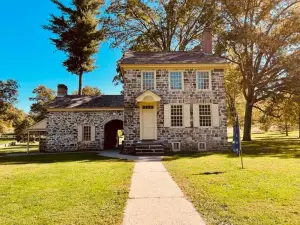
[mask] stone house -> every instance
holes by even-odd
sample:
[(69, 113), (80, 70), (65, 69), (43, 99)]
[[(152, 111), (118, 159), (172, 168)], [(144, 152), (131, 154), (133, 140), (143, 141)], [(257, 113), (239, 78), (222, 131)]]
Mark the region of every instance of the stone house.
[(180, 52), (134, 52), (130, 51), (125, 53), (119, 63), (124, 82), (124, 95), (105, 95), (96, 97), (68, 95), (66, 85), (58, 85), (58, 96), (48, 109), (47, 128), (48, 133), (46, 143), (46, 151), (66, 151), (110, 149), (116, 146), (117, 130), (122, 129), (125, 135), (124, 146), (124, 152), (148, 153), (168, 151), (193, 151), (222, 150), (226, 148), (227, 142), (226, 109), (225, 102), (224, 73), (227, 63), (222, 59), (212, 55), (212, 38), (210, 32), (205, 32), (202, 51), (196, 49), (192, 51)]

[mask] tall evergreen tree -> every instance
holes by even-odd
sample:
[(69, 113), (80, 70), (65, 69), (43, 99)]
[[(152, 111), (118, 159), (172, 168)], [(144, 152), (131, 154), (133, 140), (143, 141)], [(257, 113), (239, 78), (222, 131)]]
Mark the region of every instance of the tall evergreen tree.
[(51, 0), (58, 8), (61, 12), (61, 16), (56, 16), (51, 14), (50, 24), (43, 26), (44, 29), (52, 31), (56, 36), (56, 38), (50, 38), (50, 39), (57, 49), (66, 53), (67, 57), (63, 64), (67, 69), (70, 72), (78, 76), (79, 78), (78, 94), (82, 95), (82, 84), (83, 74), (91, 71), (95, 69), (95, 58), (92, 56), (98, 52), (100, 43), (104, 39), (104, 35), (99, 26), (99, 10), (103, 3), (103, 0), (72, 0), (71, 6), (66, 6), (58, 0)]

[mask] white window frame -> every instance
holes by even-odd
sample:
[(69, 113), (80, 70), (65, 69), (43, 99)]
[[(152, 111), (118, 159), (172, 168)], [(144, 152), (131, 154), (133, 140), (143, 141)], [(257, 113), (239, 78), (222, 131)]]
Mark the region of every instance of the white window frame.
[[(173, 104), (171, 102), (170, 107), (170, 128), (184, 128), (184, 117), (185, 119), (184, 114), (184, 104), (175, 104), (177, 103)], [(178, 106), (178, 105), (182, 106), (182, 126), (172, 126), (172, 106)]]
[[(170, 71), (169, 72), (169, 90), (172, 91), (184, 91), (184, 71), (180, 70), (172, 70)], [(182, 84), (181, 87), (182, 85), (181, 89), (172, 89), (171, 86), (171, 73), (174, 72), (180, 72), (181, 74), (181, 80)]]
[[(198, 151), (206, 151), (206, 142), (198, 142)], [(200, 149), (200, 144), (204, 144), (204, 149)]]
[(147, 90), (151, 90), (151, 89), (145, 89), (144, 90), (143, 83), (144, 78), (143, 73), (150, 72), (152, 73), (153, 71), (154, 75), (154, 89), (152, 89), (153, 90), (156, 90), (156, 70), (142, 70), (141, 73), (141, 89), (142, 91)]
[[(198, 104), (198, 105), (197, 109), (199, 113), (199, 119), (198, 117), (199, 121), (199, 128), (209, 128), (213, 127), (213, 123), (212, 110), (212, 104), (210, 103), (202, 103)], [(211, 122), (211, 126), (201, 126), (200, 121), (200, 115), (201, 117), (200, 112), (200, 105), (210, 105), (210, 112)]]
[[(172, 151), (175, 152), (181, 151), (181, 142), (171, 142), (172, 146)], [(174, 144), (178, 144), (179, 148), (178, 150), (174, 150)]]
[[(90, 125), (83, 125), (82, 128), (82, 141), (84, 142), (88, 142), (92, 141), (92, 126)], [(84, 131), (85, 127), (89, 127), (90, 131), (90, 139), (89, 140), (85, 140), (85, 138)]]
[[(211, 91), (212, 89), (212, 85), (211, 72), (212, 74), (211, 70), (197, 70), (196, 73), (196, 87), (197, 91)], [(208, 72), (209, 74), (209, 88), (207, 89), (200, 89), (198, 83), (198, 72)]]

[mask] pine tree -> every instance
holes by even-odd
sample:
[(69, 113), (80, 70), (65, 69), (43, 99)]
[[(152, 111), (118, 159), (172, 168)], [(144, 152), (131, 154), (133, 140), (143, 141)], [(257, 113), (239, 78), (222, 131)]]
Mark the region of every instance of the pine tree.
[(103, 3), (103, 0), (73, 0), (70, 7), (64, 5), (58, 0), (51, 0), (58, 8), (61, 12), (61, 16), (56, 16), (51, 14), (50, 24), (43, 26), (44, 29), (52, 31), (56, 36), (56, 38), (50, 38), (51, 42), (55, 45), (57, 49), (66, 53), (67, 57), (63, 64), (67, 69), (70, 72), (78, 76), (79, 78), (78, 94), (82, 95), (82, 84), (83, 74), (92, 71), (96, 68), (94, 55), (98, 52), (100, 43), (104, 38), (104, 34), (99, 28), (99, 10)]

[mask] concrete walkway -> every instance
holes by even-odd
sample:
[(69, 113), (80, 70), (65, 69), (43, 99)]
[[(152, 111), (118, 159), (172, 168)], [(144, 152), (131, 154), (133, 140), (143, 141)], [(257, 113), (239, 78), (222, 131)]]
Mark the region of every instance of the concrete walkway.
[(123, 225), (204, 225), (205, 223), (193, 206), (185, 197), (184, 195), (167, 171), (161, 161), (161, 157), (149, 157), (129, 156), (121, 155), (115, 152), (110, 152), (101, 152), (101, 155), (105, 156), (136, 160), (130, 191), (129, 197), (125, 211)]

